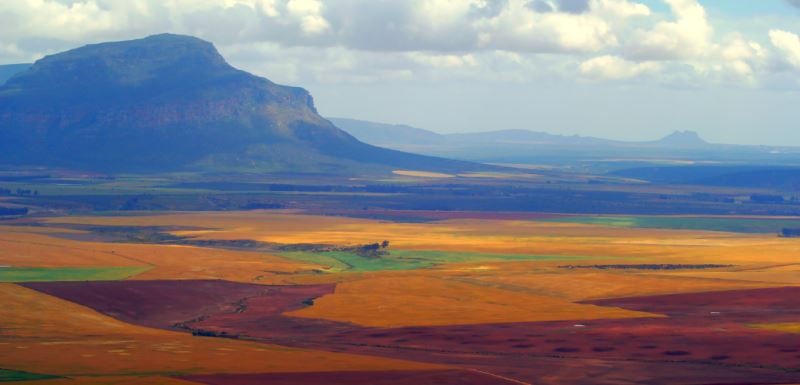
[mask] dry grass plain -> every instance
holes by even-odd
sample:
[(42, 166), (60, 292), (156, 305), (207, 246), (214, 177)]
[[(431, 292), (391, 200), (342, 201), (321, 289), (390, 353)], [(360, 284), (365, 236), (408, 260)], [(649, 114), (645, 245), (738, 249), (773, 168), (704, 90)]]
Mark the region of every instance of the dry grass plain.
[(316, 269), (317, 265), (293, 261), (277, 256), (245, 251), (235, 251), (176, 245), (164, 245), (86, 242), (62, 238), (55, 235), (56, 229), (49, 235), (40, 228), (33, 228), (35, 232), (27, 233), (8, 225), (16, 231), (10, 233), (0, 228), (0, 266), (41, 268), (90, 267), (151, 267), (147, 272), (135, 277), (135, 279), (223, 279), (235, 281), (256, 281), (262, 276), (274, 274), (283, 274)]

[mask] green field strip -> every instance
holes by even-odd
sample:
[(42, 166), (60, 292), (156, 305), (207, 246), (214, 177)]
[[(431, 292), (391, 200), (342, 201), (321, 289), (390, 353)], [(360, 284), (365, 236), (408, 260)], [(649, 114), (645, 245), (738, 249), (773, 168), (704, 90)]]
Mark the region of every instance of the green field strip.
[(18, 371), (4, 369), (0, 369), (0, 382), (9, 382), (28, 381), (45, 380), (61, 378), (63, 377), (33, 373)]
[(367, 257), (347, 252), (298, 252), (280, 253), (279, 255), (294, 260), (316, 264), (328, 267), (328, 272), (364, 272), (408, 270), (424, 269), (446, 264), (457, 263), (528, 261), (565, 261), (593, 259), (597, 257), (567, 256), (553, 256), (531, 255), (477, 253), (469, 252), (444, 251), (393, 250), (386, 254), (374, 257)]
[(92, 281), (123, 280), (140, 274), (152, 268), (149, 266), (137, 266), (133, 267), (92, 267), (58, 268), (36, 268), (14, 267), (0, 267), (0, 282), (31, 282), (54, 281)]
[(800, 219), (713, 218), (705, 217), (665, 217), (643, 216), (576, 216), (572, 217), (542, 219), (538, 221), (585, 224), (616, 227), (686, 230), (713, 231), (743, 233), (778, 233), (784, 228), (800, 228)]

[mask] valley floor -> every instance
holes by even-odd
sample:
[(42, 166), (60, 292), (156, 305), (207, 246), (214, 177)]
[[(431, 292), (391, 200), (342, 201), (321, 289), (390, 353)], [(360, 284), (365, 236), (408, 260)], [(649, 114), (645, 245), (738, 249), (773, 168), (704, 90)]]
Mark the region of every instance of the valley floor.
[(797, 239), (778, 237), (774, 230), (800, 219), (780, 217), (703, 217), (579, 216), (454, 212), (414, 212), (412, 223), (407, 212), (375, 211), (373, 219), (356, 218), (343, 211), (323, 216), (292, 210), (219, 212), (102, 213), (88, 216), (27, 217), (0, 222), (0, 380), (24, 384), (257, 384), (302, 385), (323, 384), (476, 384), (800, 384), (800, 244)]

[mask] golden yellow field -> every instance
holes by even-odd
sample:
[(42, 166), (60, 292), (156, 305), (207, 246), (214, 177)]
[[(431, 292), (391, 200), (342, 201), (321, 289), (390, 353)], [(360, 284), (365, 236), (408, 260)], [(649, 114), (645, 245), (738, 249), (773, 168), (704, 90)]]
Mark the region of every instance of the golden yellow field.
[(152, 268), (135, 279), (223, 279), (237, 281), (256, 281), (272, 275), (311, 270), (320, 267), (313, 264), (298, 262), (267, 254), (244, 251), (235, 251), (176, 245), (159, 245), (89, 242), (76, 241), (43, 234), (38, 227), (34, 233), (17, 232), (0, 232), (0, 266), (50, 268), (73, 267), (89, 267), (140, 266)]
[(441, 173), (424, 171), (402, 170), (396, 170), (392, 172), (397, 175), (424, 178), (453, 178), (456, 176), (454, 175)]
[(344, 283), (338, 286), (335, 294), (321, 298), (315, 305), (288, 315), (348, 322), (374, 327), (393, 327), (474, 324), (519, 322), (654, 317), (658, 315), (587, 305), (575, 304), (553, 296), (537, 295), (476, 285), (452, 279), (407, 276), (407, 277), (373, 278)]
[(754, 324), (750, 326), (759, 329), (781, 332), (786, 333), (800, 334), (800, 323), (778, 323), (774, 324)]
[(447, 220), (428, 223), (404, 223), (325, 216), (312, 216), (289, 212), (251, 212), (183, 213), (149, 216), (85, 217), (63, 217), (46, 220), (51, 223), (65, 223), (124, 226), (192, 226), (204, 229), (170, 232), (175, 235), (207, 239), (236, 240), (245, 239), (288, 244), (295, 243), (362, 244), (385, 240), (391, 241), (393, 248), (418, 250), (447, 250), (496, 253), (602, 257), (606, 261), (620, 261), (626, 263), (713, 263), (752, 267), (759, 271), (797, 262), (795, 258), (800, 249), (794, 240), (776, 237), (772, 235), (610, 227), (580, 224), (509, 220), (483, 220), (469, 219)]

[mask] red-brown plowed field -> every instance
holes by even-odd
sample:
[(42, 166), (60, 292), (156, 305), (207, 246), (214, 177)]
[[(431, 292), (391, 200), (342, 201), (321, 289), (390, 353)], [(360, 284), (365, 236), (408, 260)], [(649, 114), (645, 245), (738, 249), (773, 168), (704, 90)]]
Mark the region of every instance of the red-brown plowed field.
[(123, 321), (146, 326), (162, 328), (170, 328), (179, 323), (210, 318), (217, 314), (236, 313), (243, 313), (247, 308), (249, 300), (258, 303), (257, 310), (248, 314), (258, 313), (262, 315), (276, 316), (286, 311), (296, 310), (304, 306), (303, 301), (334, 292), (334, 285), (284, 286), (270, 286), (211, 280), (196, 280), (176, 281), (108, 281), (86, 282), (35, 282), (23, 284), (29, 288), (83, 305)]
[(213, 385), (260, 385), (264, 384), (275, 385), (380, 385), (519, 385), (519, 383), (488, 374), (472, 371), (447, 370), (443, 371), (403, 371), (381, 372), (344, 372), (300, 373), (246, 374), (189, 376), (182, 378), (190, 381)]
[(744, 322), (748, 323), (767, 322), (781, 322), (781, 320), (796, 321), (800, 318), (800, 287), (784, 287), (777, 288), (738, 290), (708, 293), (680, 294), (615, 299), (592, 301), (591, 303), (604, 306), (613, 306), (642, 311), (665, 314), (673, 318), (702, 318), (707, 319), (709, 315), (719, 313), (717, 318), (732, 322)]
[[(725, 383), (726, 374), (736, 372), (730, 379), (740, 383), (765, 383), (800, 380), (800, 335), (752, 329), (747, 324), (797, 321), (800, 317), (800, 287), (676, 295), (595, 301), (591, 303), (656, 313), (667, 314), (671, 318), (651, 318), (589, 321), (583, 322), (551, 322), (362, 330), (338, 335), (330, 335), (321, 340), (340, 346), (357, 345), (363, 353), (368, 345), (374, 354), (378, 354), (423, 360), (435, 360), (439, 356), (453, 357), (463, 365), (485, 365), (489, 359), (473, 359), (477, 355), (504, 357), (498, 365), (507, 366), (518, 360), (540, 363), (544, 357), (558, 358), (550, 367), (559, 367), (576, 360), (597, 360), (650, 367), (668, 363), (673, 368), (671, 375), (680, 377), (679, 367), (694, 371), (697, 365), (707, 368), (685, 378), (686, 383)], [(494, 369), (518, 379), (537, 380), (543, 375), (541, 368), (517, 368), (510, 372), (496, 367)], [(603, 375), (575, 367), (572, 376), (586, 375), (578, 383), (603, 383)], [(632, 379), (642, 376), (650, 383), (655, 383), (655, 372), (632, 370), (624, 372)], [(664, 383), (676, 384), (682, 383), (678, 377)]]
[(456, 364), (485, 370), (527, 382), (541, 383), (548, 378), (558, 378), (561, 384), (647, 383), (652, 384), (753, 384), (792, 383), (800, 380), (800, 335), (780, 333), (749, 328), (748, 324), (796, 321), (800, 318), (800, 287), (661, 296), (597, 301), (593, 304), (664, 314), (671, 317), (573, 322), (549, 322), (359, 330), (317, 337), (317, 348), (329, 346), (341, 351), (375, 354), (423, 361)]

